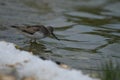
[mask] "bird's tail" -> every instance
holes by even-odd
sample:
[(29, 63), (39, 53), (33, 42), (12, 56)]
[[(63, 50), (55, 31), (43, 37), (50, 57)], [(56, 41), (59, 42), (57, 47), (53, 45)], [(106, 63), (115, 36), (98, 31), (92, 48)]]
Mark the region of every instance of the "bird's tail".
[(12, 25), (11, 27), (14, 28), (19, 28), (19, 26)]

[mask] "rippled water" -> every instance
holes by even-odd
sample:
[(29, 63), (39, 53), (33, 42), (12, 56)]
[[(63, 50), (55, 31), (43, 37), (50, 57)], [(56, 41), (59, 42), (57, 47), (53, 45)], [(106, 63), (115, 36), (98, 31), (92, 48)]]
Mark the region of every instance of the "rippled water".
[[(31, 50), (35, 54), (46, 58), (65, 63), (75, 68), (88, 70), (89, 69), (94, 69), (96, 70), (104, 59), (108, 59), (110, 58), (118, 60), (120, 59), (120, 8), (119, 10), (120, 5), (120, 1), (118, 0), (0, 0), (0, 40), (5, 40), (11, 42), (13, 42), (17, 44), (26, 50)], [(62, 40), (58, 41), (51, 37), (39, 40), (38, 43), (32, 42), (34, 43), (29, 43), (28, 41), (29, 39), (15, 30), (10, 27), (12, 25), (23, 25), (26, 24), (32, 25), (37, 24), (42, 24), (47, 25), (45, 26), (51, 25), (55, 27), (55, 34)]]

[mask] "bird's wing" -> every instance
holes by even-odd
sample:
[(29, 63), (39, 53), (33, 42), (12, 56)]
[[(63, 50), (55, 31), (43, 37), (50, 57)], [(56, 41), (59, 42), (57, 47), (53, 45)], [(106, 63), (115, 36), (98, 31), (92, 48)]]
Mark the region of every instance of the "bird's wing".
[(23, 32), (25, 32), (30, 34), (34, 34), (35, 32), (40, 30), (40, 27), (36, 26), (10, 26), (17, 29)]
[(41, 28), (32, 26), (30, 27), (31, 26), (20, 29), (24, 32), (26, 32), (30, 34), (34, 34), (35, 32), (41, 30), (39, 29)]

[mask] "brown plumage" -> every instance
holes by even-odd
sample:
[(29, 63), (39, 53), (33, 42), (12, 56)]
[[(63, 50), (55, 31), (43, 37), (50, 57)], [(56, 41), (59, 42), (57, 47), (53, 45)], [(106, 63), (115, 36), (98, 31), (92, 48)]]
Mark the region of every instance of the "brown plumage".
[(50, 26), (46, 27), (42, 25), (35, 25), (29, 26), (31, 25), (26, 25), (24, 26), (13, 26), (11, 27), (16, 28), (23, 32), (24, 32), (24, 34), (30, 37), (35, 38), (44, 38), (51, 35), (58, 40), (59, 40), (55, 35), (53, 32), (54, 31), (53, 27)]

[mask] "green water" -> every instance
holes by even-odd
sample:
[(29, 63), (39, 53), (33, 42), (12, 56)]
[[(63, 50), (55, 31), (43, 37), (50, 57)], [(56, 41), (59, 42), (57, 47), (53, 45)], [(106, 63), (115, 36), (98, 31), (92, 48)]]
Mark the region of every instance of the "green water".
[[(62, 62), (69, 65), (74, 68), (91, 71), (92, 70), (94, 71), (99, 70), (100, 64), (102, 62), (104, 62), (104, 59), (108, 59), (117, 60), (119, 63), (120, 57), (120, 8), (119, 10), (120, 5), (120, 1), (118, 0), (0, 0), (0, 40), (3, 40), (15, 43), (19, 45), (22, 48), (26, 50), (31, 50), (34, 54), (56, 61)], [(23, 25), (26, 24), (32, 25), (37, 24), (42, 24), (46, 26), (47, 26), (51, 25), (55, 27), (55, 34), (62, 40), (60, 41), (55, 40), (54, 38), (50, 37), (44, 39), (38, 40), (38, 43), (32, 42), (34, 43), (29, 43), (29, 38), (28, 38), (9, 26), (14, 25)]]

